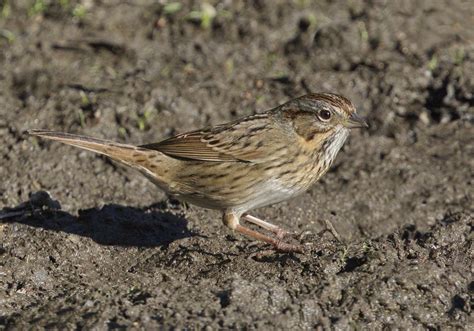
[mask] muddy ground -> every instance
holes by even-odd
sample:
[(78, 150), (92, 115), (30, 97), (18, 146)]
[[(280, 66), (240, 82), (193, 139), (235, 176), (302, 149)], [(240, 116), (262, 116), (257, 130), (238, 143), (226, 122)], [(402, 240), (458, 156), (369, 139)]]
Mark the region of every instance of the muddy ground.
[[(25, 1), (0, 0), (0, 228), (0, 328), (154, 328), (161, 326), (226, 328), (331, 329), (374, 328), (437, 329), (473, 327), (473, 280), (474, 56), (474, 7), (471, 1), (248, 1), (173, 2), (145, 0), (135, 1)], [(296, 199), (256, 211), (257, 215), (298, 232), (310, 231), (301, 239), (313, 245), (307, 254), (261, 254), (267, 248), (222, 228), (219, 214), (171, 200), (140, 175), (116, 165), (102, 157), (63, 145), (28, 138), (26, 129), (47, 128), (103, 137), (136, 144), (157, 141), (176, 133), (226, 121), (267, 109), (308, 91), (334, 91), (348, 96), (372, 125), (370, 130), (353, 132), (331, 171), (307, 193)], [(329, 220), (343, 239), (341, 243), (324, 230)]]

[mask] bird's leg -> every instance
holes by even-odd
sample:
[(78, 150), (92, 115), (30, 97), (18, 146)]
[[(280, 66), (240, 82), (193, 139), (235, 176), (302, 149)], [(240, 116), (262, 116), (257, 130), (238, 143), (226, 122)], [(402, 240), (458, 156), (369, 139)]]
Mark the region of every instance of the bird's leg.
[(268, 222), (262, 220), (246, 213), (245, 212), (242, 216), (245, 220), (258, 226), (271, 232), (275, 234), (277, 238), (282, 239), (286, 236), (290, 234), (290, 232), (278, 226)]
[(273, 246), (275, 250), (283, 252), (291, 252), (302, 253), (305, 251), (301, 245), (297, 245), (291, 244), (284, 242), (280, 239), (276, 239), (253, 230), (241, 225), (240, 226), (239, 218), (237, 215), (231, 212), (225, 212), (223, 216), (223, 222), (227, 227), (244, 235), (252, 238), (269, 244)]

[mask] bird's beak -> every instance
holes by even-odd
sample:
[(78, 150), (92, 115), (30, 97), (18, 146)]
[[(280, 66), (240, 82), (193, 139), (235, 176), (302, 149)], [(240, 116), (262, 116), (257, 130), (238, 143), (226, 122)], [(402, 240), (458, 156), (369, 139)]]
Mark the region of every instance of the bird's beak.
[(365, 120), (357, 114), (356, 113), (352, 113), (346, 123), (346, 127), (351, 129), (354, 128), (368, 128), (369, 126)]

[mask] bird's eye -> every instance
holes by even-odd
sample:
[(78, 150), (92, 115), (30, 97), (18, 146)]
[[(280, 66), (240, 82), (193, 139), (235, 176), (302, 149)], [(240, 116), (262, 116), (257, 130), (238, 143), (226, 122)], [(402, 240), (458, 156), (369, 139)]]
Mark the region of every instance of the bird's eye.
[(329, 110), (323, 109), (319, 112), (318, 117), (323, 121), (328, 121), (331, 117), (331, 112)]

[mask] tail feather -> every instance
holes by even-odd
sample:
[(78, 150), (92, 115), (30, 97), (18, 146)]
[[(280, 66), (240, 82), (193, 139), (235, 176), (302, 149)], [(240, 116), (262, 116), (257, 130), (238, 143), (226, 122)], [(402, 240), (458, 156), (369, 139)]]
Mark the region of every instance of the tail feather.
[(101, 154), (122, 162), (133, 167), (134, 159), (140, 155), (140, 154), (150, 152), (149, 150), (131, 145), (118, 143), (108, 140), (95, 138), (79, 135), (67, 133), (44, 130), (30, 130), (27, 134), (34, 136), (57, 141), (70, 145)]

